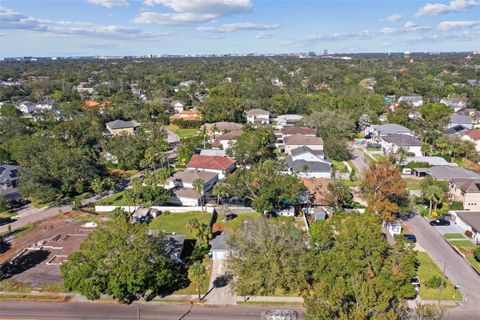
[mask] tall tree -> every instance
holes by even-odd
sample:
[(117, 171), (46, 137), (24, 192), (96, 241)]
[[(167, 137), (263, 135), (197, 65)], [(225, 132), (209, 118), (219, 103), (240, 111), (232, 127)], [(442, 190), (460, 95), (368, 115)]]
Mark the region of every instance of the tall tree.
[(361, 183), (361, 188), (363, 196), (367, 202), (367, 211), (374, 213), (380, 216), (382, 220), (393, 220), (400, 207), (400, 203), (397, 196), (406, 194), (406, 184), (402, 179), (398, 170), (388, 159), (382, 159), (382, 160), (370, 163), (368, 169), (365, 171), (363, 179)]
[(207, 279), (207, 274), (205, 266), (199, 261), (196, 261), (189, 267), (188, 272), (188, 277), (191, 282), (195, 284), (197, 292), (198, 292), (198, 296), (199, 302), (201, 299), (201, 283)]
[(236, 140), (233, 145), (227, 151), (228, 154), (236, 159), (238, 163), (245, 165), (246, 164), (253, 164), (264, 160), (273, 158), (274, 154), (271, 146), (275, 139), (273, 131), (271, 127), (264, 126), (256, 128), (249, 126), (245, 126), (243, 132)]

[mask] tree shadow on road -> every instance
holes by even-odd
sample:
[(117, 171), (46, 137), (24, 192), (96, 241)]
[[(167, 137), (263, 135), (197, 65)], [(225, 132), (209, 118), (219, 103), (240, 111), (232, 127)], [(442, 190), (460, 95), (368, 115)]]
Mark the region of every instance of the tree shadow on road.
[(0, 254), (7, 252), (11, 248), (11, 244), (3, 239), (0, 239)]

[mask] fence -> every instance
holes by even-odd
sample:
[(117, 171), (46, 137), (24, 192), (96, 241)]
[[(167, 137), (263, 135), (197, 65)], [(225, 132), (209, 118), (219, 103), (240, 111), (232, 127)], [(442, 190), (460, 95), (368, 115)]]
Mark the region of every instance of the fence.
[[(163, 211), (168, 211), (174, 213), (188, 212), (195, 211), (202, 211), (202, 207), (198, 206), (192, 207), (186, 207), (164, 206), (153, 206), (149, 208), (165, 212)], [(125, 210), (126, 212), (133, 213), (136, 209), (141, 207), (133, 206), (95, 206), (95, 212), (110, 212), (118, 208)], [(203, 208), (206, 212), (211, 213), (215, 211), (214, 207), (207, 206)]]

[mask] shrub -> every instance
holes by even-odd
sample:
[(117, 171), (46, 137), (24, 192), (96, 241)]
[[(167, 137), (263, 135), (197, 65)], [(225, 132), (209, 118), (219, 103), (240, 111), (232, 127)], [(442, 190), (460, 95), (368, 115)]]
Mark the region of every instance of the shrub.
[(450, 206), (449, 205), (450, 210), (463, 210), (463, 203), (459, 201), (451, 201)]
[(473, 237), (473, 233), (469, 230), (466, 230), (464, 234), (465, 234), (465, 236), (469, 237), (467, 238), (472, 238)]
[(480, 246), (478, 249), (477, 247), (474, 251), (474, 257), (479, 263), (480, 261)]
[(430, 288), (436, 288), (445, 287), (445, 282), (442, 278), (442, 277), (437, 276), (433, 276), (427, 281), (426, 286)]

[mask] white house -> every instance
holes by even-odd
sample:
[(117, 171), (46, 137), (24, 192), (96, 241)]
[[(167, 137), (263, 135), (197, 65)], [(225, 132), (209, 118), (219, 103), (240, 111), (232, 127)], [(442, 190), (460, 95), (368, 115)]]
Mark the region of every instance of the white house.
[(165, 185), (165, 189), (180, 188), (184, 188), (193, 189), (193, 184), (195, 180), (199, 179), (204, 181), (204, 191), (206, 192), (212, 189), (214, 185), (218, 180), (218, 174), (210, 172), (205, 171), (189, 170), (178, 172), (171, 177)]
[(467, 141), (469, 141), (475, 144), (475, 149), (476, 147), (477, 152), (480, 152), (480, 129), (476, 129), (472, 130), (467, 130), (460, 132), (461, 139)]
[(314, 136), (307, 136), (300, 134), (295, 134), (285, 138), (284, 145), (285, 143), (285, 153), (290, 154), (292, 150), (305, 146), (306, 146), (313, 150), (318, 150), (322, 151), (324, 143), (322, 138)]
[(179, 114), (184, 111), (185, 103), (183, 101), (179, 100), (175, 100), (171, 102), (170, 105), (174, 112), (174, 114)]
[(174, 196), (170, 201), (170, 203), (176, 204), (184, 206), (193, 207), (200, 206), (202, 203), (202, 194), (192, 189), (188, 188), (181, 188), (173, 192)]
[(303, 118), (303, 116), (302, 115), (292, 114), (287, 114), (285, 115), (281, 115), (276, 118), (277, 126), (278, 128), (282, 128), (288, 125), (291, 125), (302, 120)]
[(331, 178), (331, 167), (332, 163), (329, 159), (325, 157), (323, 151), (319, 150), (313, 150), (307, 146), (303, 146), (298, 148), (291, 150), (291, 154), (286, 157), (286, 161), (288, 168), (288, 173), (296, 173), (299, 177), (304, 178)]
[(53, 107), (53, 102), (49, 101), (46, 101), (35, 103), (27, 101), (24, 101), (17, 104), (16, 107), (18, 110), (25, 114), (33, 113), (41, 111), (51, 111)]
[(396, 153), (398, 150), (403, 149), (409, 153), (411, 153), (418, 158), (422, 156), (421, 148), (422, 142), (416, 138), (409, 135), (401, 134), (391, 134), (393, 135), (384, 136), (380, 138), (380, 144), (384, 153)]
[(450, 121), (448, 127), (449, 128), (450, 128), (458, 126), (462, 126), (467, 129), (473, 129), (474, 126), (472, 118), (468, 115), (461, 114), (457, 113), (455, 113), (450, 117)]
[(235, 130), (237, 131), (233, 131), (219, 135), (215, 135), (215, 138), (212, 142), (211, 140), (212, 148), (220, 148), (224, 150), (226, 150), (233, 145), (233, 144), (238, 137), (242, 134), (242, 130)]
[(365, 133), (367, 135), (369, 135), (373, 138), (389, 135), (394, 134), (402, 134), (409, 135), (413, 136), (413, 133), (407, 128), (401, 125), (395, 124), (385, 124), (383, 125), (373, 125), (369, 127), (366, 128)]
[(270, 112), (267, 111), (262, 109), (252, 109), (246, 112), (247, 119), (246, 117), (247, 123), (254, 124), (269, 124), (270, 122)]
[(463, 109), (467, 107), (468, 99), (469, 98), (442, 98), (439, 102), (450, 107), (456, 112)]
[(423, 106), (424, 102), (422, 96), (414, 95), (416, 96), (401, 96), (397, 101), (398, 103), (402, 103), (403, 102), (408, 104), (414, 107), (419, 107)]
[(212, 240), (210, 242), (211, 248), (209, 253), (209, 257), (214, 260), (222, 260), (226, 259), (230, 256), (231, 252), (231, 250), (226, 240), (226, 236), (225, 232), (222, 232), (221, 234), (217, 236)]
[(471, 232), (473, 238), (477, 243), (480, 243), (480, 211), (449, 211), (452, 216), (454, 223), (464, 230), (464, 232), (467, 231)]

